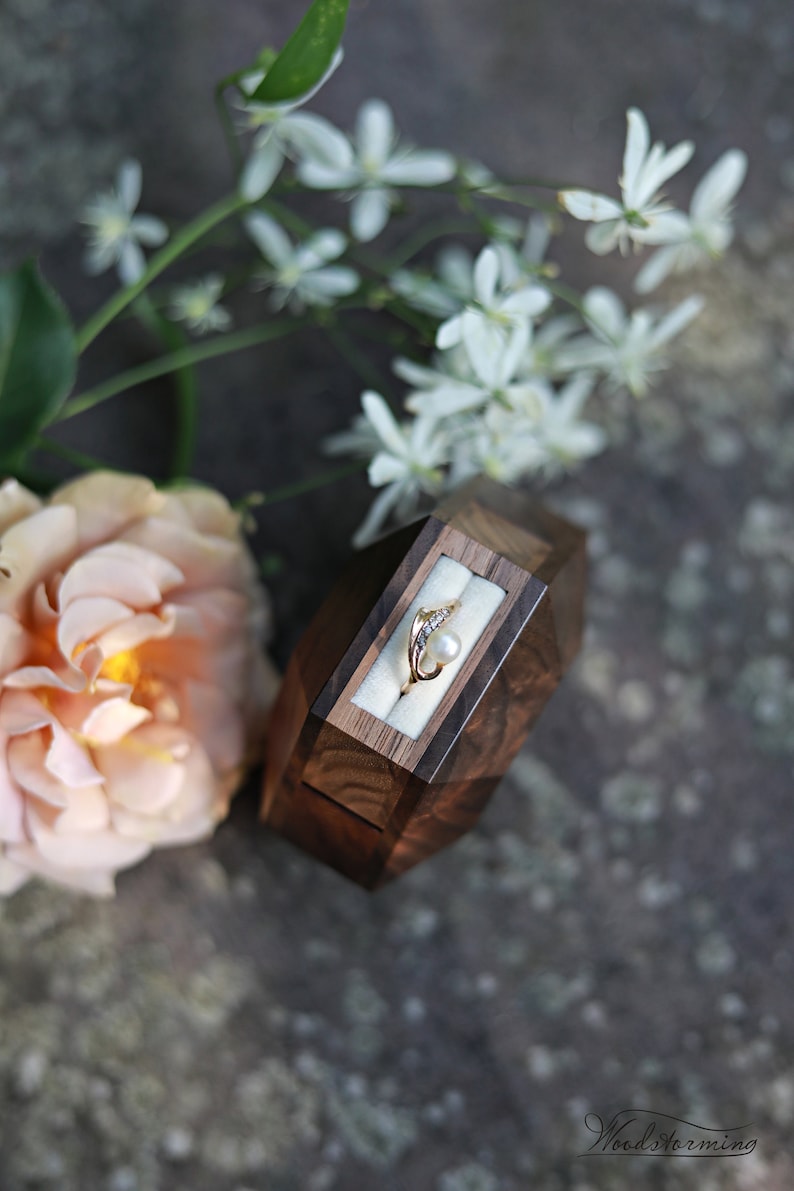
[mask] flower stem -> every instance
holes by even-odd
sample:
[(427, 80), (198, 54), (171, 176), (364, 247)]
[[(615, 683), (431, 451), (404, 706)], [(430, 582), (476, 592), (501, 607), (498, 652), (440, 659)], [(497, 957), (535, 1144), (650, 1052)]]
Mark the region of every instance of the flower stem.
[(293, 319), (266, 324), (218, 336), (203, 343), (194, 344), (124, 372), (68, 402), (53, 421), (63, 421), (86, 411), (110, 398), (135, 386), (212, 358), (258, 345), (289, 334), (305, 325), (304, 321)]
[[(174, 373), (174, 384), (176, 392), (177, 429), (176, 442), (171, 464), (170, 479), (178, 481), (187, 477), (191, 470), (195, 446), (197, 427), (198, 387), (195, 365), (191, 363), (176, 369)], [(165, 348), (174, 351), (185, 350), (189, 342), (184, 332), (156, 309), (148, 294), (142, 294), (136, 301), (136, 310), (144, 324), (159, 338)]]
[(264, 493), (261, 500), (257, 502), (258, 507), (262, 507), (272, 505), (329, 485), (339, 480), (362, 471), (369, 465), (367, 460), (357, 460), (346, 465), (342, 468), (332, 470), (306, 480), (300, 481), (275, 490), (271, 493)]
[(372, 388), (381, 394), (388, 393), (391, 387), (390, 383), (366, 355), (338, 324), (331, 323), (324, 328), (329, 340), (339, 354), (354, 371), (368, 388)]
[(455, 219), (446, 218), (430, 222), (420, 229), (412, 236), (405, 240), (398, 250), (392, 254), (387, 263), (384, 271), (387, 275), (402, 267), (425, 247), (435, 240), (448, 235), (457, 234), (471, 234), (473, 230), (471, 221), (463, 218)]
[(151, 258), (145, 271), (136, 282), (118, 291), (86, 322), (77, 335), (77, 347), (81, 354), (106, 326), (145, 290), (148, 285), (193, 244), (214, 227), (249, 204), (239, 194), (231, 194), (207, 209), (178, 231), (162, 249)]
[(85, 471), (114, 470), (113, 466), (79, 450), (40, 435), (35, 442), (36, 448), (63, 459)]

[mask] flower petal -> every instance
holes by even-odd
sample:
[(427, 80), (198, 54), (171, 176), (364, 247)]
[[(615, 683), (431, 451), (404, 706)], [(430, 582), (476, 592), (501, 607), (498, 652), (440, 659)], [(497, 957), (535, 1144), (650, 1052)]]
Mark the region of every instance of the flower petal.
[(634, 282), (634, 288), (636, 292), (644, 294), (651, 292), (673, 271), (680, 248), (674, 245), (659, 248), (652, 254), (638, 272)]
[(371, 461), (368, 468), (368, 475), (369, 483), (374, 487), (381, 487), (403, 478), (406, 474), (407, 466), (404, 460), (400, 459), (389, 453), (382, 451), (376, 454)]
[(347, 137), (329, 121), (317, 115), (296, 111), (280, 121), (279, 132), (299, 154), (315, 163), (335, 169), (349, 169), (353, 164), (354, 157), (352, 147)]
[(106, 471), (97, 471), (86, 474), (62, 486), (53, 493), (49, 503), (55, 507), (72, 506), (77, 518), (77, 533), (80, 552), (118, 535), (127, 525), (160, 509), (165, 499), (149, 478)]
[(190, 748), (184, 733), (177, 727), (149, 722), (113, 746), (95, 748), (97, 765), (104, 776), (105, 789), (112, 804), (124, 807), (138, 814), (156, 816), (163, 815), (179, 794), (185, 779), (185, 760)]
[(52, 741), (45, 758), (45, 768), (68, 787), (81, 787), (101, 783), (102, 777), (93, 764), (86, 749), (75, 739), (71, 733), (62, 728), (56, 720), (51, 723)]
[(612, 251), (620, 241), (621, 231), (626, 225), (618, 220), (595, 224), (586, 230), (585, 241), (588, 249), (596, 255), (605, 255)]
[(153, 717), (150, 711), (121, 697), (113, 697), (97, 704), (83, 722), (82, 734), (91, 741), (92, 745), (107, 745), (116, 743), (132, 731)]
[(8, 528), (0, 540), (0, 557), (2, 564), (0, 575), (0, 611), (13, 613), (24, 596), (43, 579), (60, 568), (75, 555), (77, 544), (77, 521), (73, 510), (59, 507), (46, 507)]
[(732, 149), (723, 154), (703, 177), (694, 190), (690, 207), (690, 212), (693, 219), (699, 221), (708, 221), (722, 216), (730, 205), (745, 179), (748, 162), (747, 156), (742, 150)]
[(215, 771), (220, 774), (227, 772), (241, 765), (245, 755), (245, 732), (240, 710), (230, 698), (227, 692), (211, 684), (192, 681), (185, 684), (186, 706), (184, 724), (201, 743)]
[(280, 268), (286, 266), (291, 259), (293, 252), (293, 246), (288, 236), (282, 227), (270, 216), (263, 212), (255, 211), (248, 215), (245, 220), (245, 226), (248, 233), (263, 256), (273, 264)]
[(627, 112), (627, 135), (621, 176), (619, 180), (620, 187), (626, 197), (626, 202), (629, 207), (636, 208), (640, 206), (636, 199), (637, 185), (648, 154), (650, 143), (650, 134), (646, 118), (638, 108), (630, 108)]
[(126, 212), (131, 214), (136, 208), (140, 200), (142, 181), (142, 171), (140, 163), (134, 159), (126, 159), (121, 164), (118, 171), (116, 186), (119, 198)]
[[(24, 799), (10, 770), (8, 754), (8, 739), (5, 733), (0, 733), (0, 844), (19, 843), (24, 841)], [(0, 888), (2, 885), (2, 879), (0, 875)]]
[(381, 395), (373, 391), (367, 391), (362, 394), (361, 403), (365, 415), (378, 434), (385, 447), (391, 452), (399, 457), (405, 455), (406, 445), (403, 433), (389, 407)]
[(72, 662), (77, 648), (96, 639), (107, 629), (133, 616), (132, 610), (118, 600), (102, 596), (77, 598), (66, 608), (59, 621), (57, 635), (58, 646), (67, 662)]
[(58, 605), (62, 614), (74, 600), (90, 596), (103, 596), (121, 601), (130, 608), (144, 608), (159, 605), (163, 593), (184, 582), (184, 575), (173, 563), (159, 555), (126, 542), (115, 542), (100, 547), (84, 555), (71, 566), (63, 578), (58, 593)]
[(391, 185), (420, 186), (433, 186), (442, 184), (455, 177), (456, 165), (454, 157), (447, 152), (428, 150), (412, 150), (393, 158), (382, 167), (379, 174), (381, 179)]
[(256, 142), (243, 169), (240, 181), (240, 193), (245, 200), (252, 203), (262, 198), (271, 188), (284, 162), (284, 153), (282, 145), (276, 135), (271, 130), (271, 135), (262, 142)]
[(491, 247), (487, 247), (480, 252), (476, 261), (473, 274), (474, 292), (476, 300), (484, 307), (488, 309), (493, 305), (500, 268), (498, 253)]
[(351, 209), (351, 230), (355, 238), (361, 242), (367, 242), (375, 238), (387, 224), (391, 205), (391, 196), (388, 190), (376, 187), (363, 190), (354, 198)]
[[(146, 842), (129, 840), (112, 830), (87, 831), (74, 834), (57, 833), (31, 803), (28, 809), (28, 820), (37, 849), (43, 859), (59, 868), (68, 869), (90, 870), (99, 867), (116, 870), (136, 863), (149, 853), (150, 847)], [(12, 848), (8, 854), (13, 858), (18, 853)]]
[(38, 511), (41, 507), (41, 500), (16, 480), (11, 478), (0, 484), (0, 535), (4, 534), (12, 525)]
[(353, 293), (358, 288), (360, 281), (359, 275), (353, 269), (343, 266), (332, 266), (311, 272), (303, 280), (300, 291), (307, 296), (310, 292), (316, 302), (330, 302), (335, 298)]
[(584, 296), (583, 303), (587, 319), (596, 331), (608, 339), (613, 340), (619, 339), (625, 329), (626, 319), (624, 307), (617, 295), (606, 287), (598, 286), (590, 289)]
[(136, 215), (132, 220), (130, 226), (131, 232), (140, 243), (153, 247), (163, 244), (168, 239), (168, 228), (164, 221), (156, 217), (148, 215)]
[(455, 315), (440, 325), (436, 335), (436, 346), (442, 350), (447, 350), (455, 346), (461, 342), (463, 330), (463, 322), (462, 315)]
[(19, 666), (32, 647), (32, 639), (21, 623), (15, 618), (10, 616), (6, 613), (0, 613), (0, 679)]
[(622, 218), (623, 210), (622, 205), (611, 197), (585, 190), (561, 190), (558, 196), (561, 205), (575, 218), (586, 221), (597, 222)]
[(359, 158), (368, 166), (377, 168), (385, 163), (391, 151), (394, 135), (394, 127), (391, 109), (383, 100), (372, 99), (365, 102), (359, 110), (356, 123), (356, 142)]

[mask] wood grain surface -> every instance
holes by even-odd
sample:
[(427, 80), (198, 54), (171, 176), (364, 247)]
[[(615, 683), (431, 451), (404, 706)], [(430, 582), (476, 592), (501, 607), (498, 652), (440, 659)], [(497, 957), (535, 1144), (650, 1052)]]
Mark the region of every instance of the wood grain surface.
[[(271, 745), (263, 791), (262, 818), (285, 836), (366, 887), (375, 888), (450, 843), (472, 827), (579, 647), (582, 628), (585, 569), (585, 534), (525, 496), (480, 479), (438, 507), (428, 519), (379, 542), (357, 558), (320, 609), (290, 662), (271, 722)], [(416, 593), (441, 555), (451, 557), (505, 590), (506, 596), (421, 736), (415, 741), (350, 702), (362, 679), (416, 597)]]

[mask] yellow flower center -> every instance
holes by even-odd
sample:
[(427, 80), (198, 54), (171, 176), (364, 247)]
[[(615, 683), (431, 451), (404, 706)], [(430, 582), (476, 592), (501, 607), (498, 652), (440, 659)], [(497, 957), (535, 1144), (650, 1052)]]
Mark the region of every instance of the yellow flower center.
[(141, 674), (140, 664), (133, 650), (126, 650), (118, 653), (105, 660), (99, 672), (99, 676), (106, 678), (119, 683), (135, 686), (139, 679)]

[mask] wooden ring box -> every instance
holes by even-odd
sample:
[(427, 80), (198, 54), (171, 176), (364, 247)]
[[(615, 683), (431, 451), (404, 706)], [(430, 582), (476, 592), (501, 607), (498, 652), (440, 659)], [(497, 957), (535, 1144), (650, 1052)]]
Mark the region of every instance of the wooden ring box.
[[(527, 496), (479, 477), (441, 504), (429, 517), (376, 543), (358, 555), (314, 617), (290, 660), (271, 719), (261, 818), (293, 842), (368, 889), (379, 887), (471, 829), (581, 644), (586, 573), (585, 533)], [(502, 602), (419, 739), (412, 739), (350, 701), (362, 678), (406, 612), (431, 567), (444, 554), (506, 590)]]

